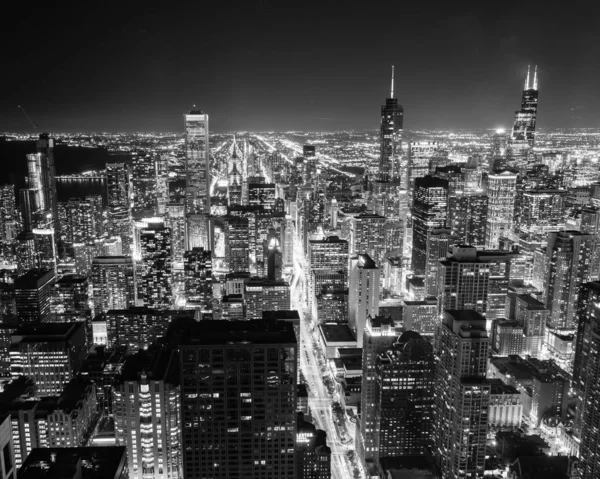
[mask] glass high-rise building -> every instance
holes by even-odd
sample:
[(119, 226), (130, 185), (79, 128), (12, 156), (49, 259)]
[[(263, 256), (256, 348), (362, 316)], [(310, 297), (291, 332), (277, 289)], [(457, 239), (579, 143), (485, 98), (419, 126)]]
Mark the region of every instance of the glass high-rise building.
[(210, 213), (210, 163), (209, 140), (209, 119), (208, 115), (199, 110), (193, 110), (184, 115), (185, 123), (185, 143), (186, 165), (186, 214), (189, 215), (195, 214)]
[(412, 270), (415, 275), (423, 276), (426, 272), (426, 265), (428, 256), (428, 239), (431, 233), (435, 229), (445, 227), (447, 219), (448, 191), (448, 180), (427, 176), (422, 178), (417, 178), (415, 182), (413, 194), (413, 206), (412, 210), (413, 222)]
[(377, 378), (375, 397), (376, 449), (376, 457), (400, 457), (425, 455), (431, 446), (431, 432), (433, 417), (435, 358), (432, 344), (414, 331), (405, 331), (392, 346), (377, 357), (375, 374)]

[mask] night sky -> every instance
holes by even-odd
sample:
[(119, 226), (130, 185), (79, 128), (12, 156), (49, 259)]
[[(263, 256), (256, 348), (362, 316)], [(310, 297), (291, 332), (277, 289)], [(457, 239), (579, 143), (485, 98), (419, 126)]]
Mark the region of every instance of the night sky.
[(522, 2), (480, 2), (479, 8), (447, 7), (441, 10), (430, 2), (367, 2), (358, 10), (354, 2), (264, 1), (240, 3), (217, 0), (196, 0), (190, 8), (149, 8), (143, 3), (106, 7), (102, 2), (73, 4), (72, 8), (33, 8), (29, 3), (1, 12), (0, 37), (3, 53), (0, 80), (0, 131), (26, 131), (32, 129), (16, 105), (22, 104), (34, 120), (46, 131), (182, 131), (182, 114), (194, 104), (211, 115), (211, 130), (249, 130), (254, 131), (372, 129), (378, 128), (380, 105), (389, 94), (390, 65), (396, 64), (396, 93), (405, 109), (405, 128), (492, 128), (509, 125), (518, 106), (528, 63), (539, 65), (540, 93), (538, 127), (600, 127), (600, 8), (593, 2), (546, 3)]

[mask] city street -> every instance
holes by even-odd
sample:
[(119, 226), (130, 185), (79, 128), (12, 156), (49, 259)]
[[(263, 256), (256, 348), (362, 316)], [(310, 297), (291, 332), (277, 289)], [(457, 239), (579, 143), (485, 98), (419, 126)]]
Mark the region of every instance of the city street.
[(292, 309), (298, 310), (300, 317), (300, 362), (301, 370), (306, 380), (309, 391), (309, 405), (313, 418), (313, 423), (327, 433), (327, 443), (332, 452), (332, 477), (339, 479), (354, 478), (354, 468), (347, 456), (347, 452), (353, 448), (353, 444), (343, 445), (340, 441), (334, 422), (332, 411), (333, 400), (323, 382), (323, 376), (317, 360), (317, 355), (313, 350), (313, 340), (310, 330), (310, 318), (306, 313), (305, 291), (307, 287), (305, 260), (301, 243), (295, 234), (294, 241), (294, 274), (291, 286), (291, 301)]

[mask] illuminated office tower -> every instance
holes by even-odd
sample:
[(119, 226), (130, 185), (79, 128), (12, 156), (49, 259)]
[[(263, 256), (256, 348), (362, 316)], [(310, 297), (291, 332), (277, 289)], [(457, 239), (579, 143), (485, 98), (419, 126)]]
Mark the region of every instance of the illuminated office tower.
[[(211, 477), (215, 479), (252, 478), (296, 479), (296, 466), (295, 462), (298, 346), (292, 323), (282, 321), (206, 321), (197, 322), (184, 321), (173, 325), (173, 330), (180, 328), (180, 364), (182, 444), (184, 477)], [(235, 384), (228, 380), (233, 375), (239, 379)], [(266, 441), (265, 430), (270, 434)]]
[(538, 104), (538, 92), (537, 65), (534, 72), (533, 83), (530, 83), (530, 74), (529, 67), (522, 96), (521, 109), (515, 112), (515, 117), (510, 142), (510, 148), (514, 157), (518, 158), (526, 154), (531, 151), (535, 143), (535, 133)]
[(523, 326), (524, 334), (524, 348), (523, 355), (528, 355), (534, 357), (541, 357), (544, 343), (545, 333), (548, 316), (548, 309), (538, 300), (527, 294), (518, 294), (515, 299), (515, 313), (514, 317), (518, 324)]
[(346, 278), (348, 277), (349, 255), (349, 245), (347, 241), (343, 240), (336, 236), (331, 236), (320, 240), (309, 240), (308, 249), (308, 261), (309, 299), (309, 310), (311, 312), (312, 298), (317, 291), (317, 285), (313, 281), (313, 272), (319, 270), (328, 270), (329, 273), (341, 274)]
[(267, 184), (253, 183), (248, 183), (248, 204), (253, 205), (262, 206), (267, 213), (275, 210), (275, 202), (277, 198), (276, 189), (276, 185), (272, 183)]
[(448, 180), (427, 176), (425, 177), (416, 179), (413, 192), (412, 222), (413, 226), (412, 270), (415, 275), (422, 276), (425, 274), (428, 255), (428, 237), (433, 229), (444, 228), (447, 220)]
[(168, 158), (164, 155), (156, 155), (154, 159), (156, 186), (156, 196), (157, 200), (156, 211), (157, 215), (161, 216), (166, 214), (167, 210), (167, 204), (169, 200), (168, 181)]
[(66, 237), (66, 241), (71, 244), (76, 243), (92, 243), (96, 236), (95, 216), (93, 206), (89, 201), (81, 200), (69, 200), (68, 202), (59, 204), (60, 208), (65, 210), (65, 218), (62, 229), (63, 233)]
[(349, 246), (347, 241), (335, 236), (330, 236), (324, 239), (315, 239), (309, 241), (308, 256), (309, 270), (322, 269), (328, 269), (332, 271), (343, 271), (347, 276), (348, 272), (348, 262)]
[(198, 110), (194, 110), (185, 115), (185, 141), (186, 163), (186, 215), (210, 213), (210, 163), (209, 140), (209, 116)]
[(155, 214), (157, 203), (157, 191), (155, 167), (153, 156), (148, 154), (138, 154), (133, 157), (131, 181), (132, 189), (132, 210), (136, 215), (141, 214), (146, 214), (150, 211)]
[(455, 309), (475, 310), (485, 316), (489, 321), (506, 317), (506, 306), (505, 302), (509, 284), (511, 260), (515, 255), (509, 252), (491, 251), (477, 251), (475, 247), (467, 246), (453, 246), (451, 255), (446, 260), (440, 261), (437, 280), (438, 290), (437, 294), (438, 308), (440, 315), (444, 310)]
[[(586, 388), (590, 386), (588, 382), (591, 375), (595, 374), (594, 370), (597, 366), (599, 350), (598, 351), (597, 340), (594, 336), (597, 329), (600, 318), (600, 282), (595, 281), (593, 282), (585, 283), (581, 286), (578, 298), (577, 311), (577, 331), (575, 345), (575, 352), (573, 366), (573, 371), (572, 386), (581, 401), (584, 396)], [(579, 404), (580, 413), (584, 404)], [(600, 379), (591, 377), (592, 382)]]
[(89, 284), (87, 276), (68, 275), (64, 275), (54, 283), (54, 287), (52, 292), (51, 305), (52, 318), (54, 322), (67, 322), (85, 319), (89, 308)]
[(20, 231), (20, 225), (18, 219), (18, 210), (16, 209), (15, 194), (15, 189), (14, 185), (4, 185), (0, 187), (0, 256), (6, 260), (11, 260), (14, 258), (13, 243)]
[(565, 225), (564, 202), (564, 190), (525, 190), (520, 196), (520, 200), (519, 210), (516, 216), (519, 238), (524, 242), (530, 245), (530, 250), (537, 246), (542, 246), (546, 244), (549, 232), (563, 230)]
[(53, 270), (41, 269), (33, 269), (15, 279), (15, 298), (17, 314), (21, 323), (35, 323), (47, 321), (50, 317), (52, 292), (54, 287), (55, 275)]
[(469, 244), (475, 246), (485, 247), (488, 200), (487, 196), (483, 194), (476, 194), (474, 195), (463, 195), (450, 197), (448, 201), (448, 227), (451, 228), (457, 244)]
[(38, 267), (38, 263), (35, 251), (35, 235), (30, 231), (23, 231), (17, 236), (16, 241), (15, 248), (17, 264), (17, 273), (22, 274), (29, 270)]
[(34, 226), (34, 214), (37, 210), (36, 200), (36, 191), (32, 188), (19, 189), (19, 208), (21, 219), (23, 232), (28, 232), (32, 230)]
[(78, 372), (87, 353), (85, 326), (80, 321), (71, 323), (47, 323), (23, 325), (16, 330), (12, 337), (12, 342), (10, 351), (11, 359), (11, 374), (14, 380), (20, 376), (26, 376), (31, 378), (35, 381), (39, 396), (59, 395), (64, 387)]
[(128, 354), (133, 354), (139, 351), (148, 349), (155, 341), (163, 336), (167, 331), (168, 325), (173, 316), (174, 312), (143, 307), (130, 307), (129, 309), (123, 310), (110, 310), (102, 315), (101, 318), (106, 323), (106, 347), (110, 350), (126, 350)]
[(597, 427), (600, 411), (600, 283), (596, 281), (582, 285), (580, 290), (578, 308), (578, 327), (576, 343), (572, 385), (579, 397), (578, 408), (578, 420), (580, 431), (579, 455), (581, 463), (579, 470), (581, 479), (594, 479), (600, 474), (600, 459), (598, 455), (598, 449), (600, 445), (600, 432)]
[(212, 311), (212, 256), (210, 251), (207, 251), (202, 248), (193, 248), (192, 250), (185, 252), (184, 259), (185, 297), (188, 304), (196, 305), (206, 312)]
[(359, 254), (359, 255), (351, 257), (350, 262), (351, 266), (349, 276), (348, 300), (349, 308), (349, 326), (355, 331), (358, 343), (358, 347), (362, 347), (363, 333), (368, 315), (373, 318), (379, 314), (379, 295), (381, 270), (371, 258), (366, 254)]
[(469, 478), (484, 478), (490, 392), (490, 386), (486, 379), (487, 361), (489, 349), (489, 340), (486, 328), (486, 321), (479, 313), (469, 310), (449, 310), (444, 312), (442, 322), (436, 336), (436, 349), (439, 359), (437, 363), (434, 388), (435, 394), (433, 427), (434, 457), (443, 477), (448, 479)]
[(28, 175), (29, 187), (35, 191), (35, 205), (37, 210), (50, 215), (50, 220), (47, 225), (50, 228), (58, 229), (58, 203), (57, 199), (56, 176), (54, 154), (54, 139), (50, 138), (47, 133), (41, 133), (36, 143), (37, 147), (37, 152), (32, 154), (27, 154)]
[[(331, 295), (335, 296), (336, 305), (341, 300), (348, 297), (348, 280), (347, 273), (341, 269), (337, 271), (329, 269), (312, 269), (310, 272), (308, 296), (308, 310), (313, 315), (313, 319), (318, 317), (320, 322), (326, 322), (326, 317), (322, 316), (320, 310), (323, 302)], [(341, 306), (339, 313), (344, 313), (343, 322), (347, 322), (348, 318), (347, 314), (348, 310), (348, 304)]]
[(129, 166), (122, 163), (106, 163), (107, 187), (107, 197), (108, 209), (109, 231), (112, 236), (120, 236), (122, 240), (124, 254), (132, 254), (131, 202), (130, 171)]
[(212, 250), (211, 245), (212, 241), (211, 232), (211, 224), (209, 214), (194, 214), (192, 215), (188, 215), (186, 219), (186, 237), (187, 235), (186, 246), (187, 250), (197, 247), (202, 247), (206, 249)]
[(179, 403), (180, 395), (180, 387), (178, 381), (178, 358), (165, 349), (153, 354), (144, 352), (130, 357), (126, 360), (121, 373), (116, 379), (113, 389), (113, 407), (116, 445), (127, 447), (127, 456), (130, 479), (147, 479), (182, 478), (180, 431), (181, 415)]
[(580, 229), (582, 233), (592, 234), (594, 238), (594, 243), (592, 249), (592, 263), (591, 267), (590, 278), (600, 278), (600, 208), (590, 205), (582, 208), (581, 213), (581, 220)]
[(499, 173), (489, 174), (486, 178), (486, 189), (488, 201), (486, 232), (486, 249), (497, 249), (499, 245), (498, 242), (499, 238), (510, 235), (513, 227), (513, 222), (516, 192), (516, 188), (517, 174), (510, 171), (504, 171)]
[(375, 462), (384, 457), (424, 456), (431, 447), (431, 432), (433, 417), (435, 358), (432, 344), (414, 331), (405, 331), (393, 345), (377, 356), (375, 368), (376, 381), (375, 392)]
[(248, 218), (233, 216), (226, 216), (226, 259), (230, 272), (240, 272), (249, 271), (250, 264), (249, 259), (249, 237), (250, 235)]
[(34, 242), (36, 263), (37, 267), (56, 270), (57, 264), (57, 256), (55, 236), (55, 230), (48, 228), (41, 229), (35, 228), (32, 230)]
[(361, 254), (367, 254), (377, 262), (381, 261), (385, 252), (385, 230), (386, 218), (377, 214), (363, 213), (350, 219), (350, 232), (351, 236), (350, 245), (350, 254), (356, 255)]
[(448, 228), (435, 228), (428, 232), (427, 240), (425, 272), (424, 278), (425, 282), (425, 296), (429, 298), (437, 296), (438, 287), (437, 283), (438, 277), (438, 272), (440, 261), (445, 260), (450, 249), (454, 242), (452, 230)]
[(331, 449), (327, 446), (326, 435), (325, 431), (317, 429), (313, 424), (305, 420), (303, 413), (298, 413), (297, 425), (296, 454), (297, 479), (331, 479)]
[(439, 146), (438, 142), (428, 141), (414, 141), (409, 143), (408, 161), (409, 177), (409, 185), (413, 187), (417, 178), (421, 178), (430, 174), (430, 163), (432, 159), (440, 155)]
[(244, 295), (246, 315), (246, 319), (262, 319), (263, 315), (263, 311), (283, 311), (290, 310), (290, 287), (288, 283), (283, 281), (273, 281), (256, 277), (245, 283), (245, 291)]
[(135, 304), (134, 287), (134, 266), (132, 258), (128, 256), (106, 256), (94, 258), (92, 263), (91, 274), (92, 289), (93, 293), (94, 314), (99, 314), (112, 309), (126, 309)]
[(172, 259), (171, 230), (162, 223), (149, 223), (147, 229), (140, 231), (141, 261), (141, 275), (138, 285), (138, 298), (142, 300), (145, 305), (152, 308), (170, 308), (173, 299), (172, 290)]
[(166, 225), (171, 229), (172, 235), (173, 261), (176, 263), (180, 263), (183, 261), (184, 253), (186, 250), (185, 236), (186, 226), (184, 204), (174, 203), (167, 204)]
[(402, 174), (399, 163), (399, 156), (401, 156), (402, 150), (403, 117), (404, 113), (402, 105), (398, 105), (398, 99), (394, 98), (394, 67), (392, 66), (391, 92), (390, 97), (386, 99), (386, 104), (381, 106), (380, 147), (379, 172), (379, 181), (384, 182), (395, 181), (401, 178)]
[(392, 346), (397, 340), (401, 333), (396, 327), (394, 321), (391, 317), (379, 316), (375, 317), (368, 317), (365, 326), (363, 336), (362, 364), (361, 411), (356, 430), (357, 455), (369, 466), (378, 467), (373, 461), (378, 452), (377, 435), (379, 426), (375, 420), (375, 409), (378, 388), (377, 361), (378, 356)]
[(572, 329), (576, 327), (576, 320), (575, 316), (578, 296), (581, 285), (589, 281), (599, 279), (591, 277), (591, 266), (593, 254), (592, 248), (594, 244), (594, 239), (592, 235), (574, 231), (549, 232), (548, 239), (548, 245), (546, 249), (546, 259), (547, 265), (543, 291), (543, 299), (549, 311), (549, 324), (557, 328)]
[(288, 215), (285, 219), (285, 227), (283, 237), (283, 246), (282, 250), (283, 258), (283, 266), (287, 268), (293, 266), (294, 260), (294, 235), (295, 227), (293, 219)]

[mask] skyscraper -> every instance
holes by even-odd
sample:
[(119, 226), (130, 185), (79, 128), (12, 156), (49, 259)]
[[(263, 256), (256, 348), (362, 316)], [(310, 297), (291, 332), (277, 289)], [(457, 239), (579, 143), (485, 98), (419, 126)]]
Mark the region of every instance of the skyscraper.
[(434, 455), (443, 477), (447, 479), (470, 478), (483, 478), (484, 474), (490, 393), (490, 386), (486, 379), (487, 360), (489, 349), (489, 340), (486, 330), (485, 319), (477, 312), (470, 310), (449, 310), (444, 313), (443, 319), (436, 336), (436, 350), (439, 357), (436, 369), (435, 390), (435, 412), (433, 425)]
[(425, 455), (431, 446), (431, 432), (433, 417), (435, 359), (432, 344), (413, 331), (405, 331), (392, 346), (378, 356), (376, 363), (376, 373), (377, 380), (375, 396), (375, 458), (416, 456)]
[(52, 292), (54, 288), (55, 275), (53, 270), (37, 269), (32, 269), (23, 275), (18, 277), (15, 283), (15, 297), (17, 314), (21, 323), (34, 323), (43, 322), (49, 319), (51, 311), (51, 304)]
[(113, 309), (125, 309), (134, 304), (135, 293), (134, 292), (134, 266), (132, 258), (128, 256), (101, 256), (93, 259), (91, 271), (94, 311), (94, 315)]
[(356, 255), (363, 254), (367, 254), (376, 262), (381, 262), (385, 251), (385, 231), (386, 217), (377, 214), (363, 213), (351, 218), (351, 229), (350, 254)]
[(210, 251), (207, 251), (202, 248), (194, 248), (190, 251), (185, 252), (184, 257), (185, 297), (187, 302), (201, 308), (205, 312), (212, 311), (212, 300), (213, 296), (212, 289), (212, 256)]
[(576, 327), (576, 312), (578, 296), (581, 285), (589, 281), (599, 279), (591, 277), (592, 249), (594, 242), (593, 235), (582, 233), (578, 231), (561, 231), (548, 234), (548, 245), (546, 249), (546, 277), (544, 282), (543, 295), (546, 306), (550, 311), (548, 319), (552, 326), (560, 328), (572, 329)]
[(206, 321), (174, 324), (173, 330), (180, 333), (180, 364), (182, 444), (184, 477), (212, 477), (216, 479), (270, 478), (291, 479), (296, 477), (295, 450), (296, 437), (297, 365), (297, 344), (292, 324), (284, 321), (269, 322), (261, 321)]
[(45, 212), (45, 218), (50, 213), (50, 220), (46, 223), (37, 227), (48, 227), (58, 230), (58, 205), (56, 183), (56, 175), (54, 155), (54, 139), (50, 138), (47, 133), (41, 133), (36, 143), (37, 149), (37, 153), (29, 154), (27, 156), (29, 187), (35, 191), (35, 204), (37, 211)]
[(349, 325), (355, 331), (358, 343), (358, 347), (362, 347), (363, 334), (368, 315), (375, 318), (379, 313), (379, 300), (380, 278), (381, 270), (371, 258), (366, 254), (360, 254), (350, 259), (351, 267), (349, 275), (349, 292), (348, 296), (349, 304)]
[(486, 249), (498, 249), (498, 239), (511, 233), (513, 224), (516, 189), (517, 174), (510, 171), (501, 172), (490, 174), (486, 177), (486, 189), (488, 200), (486, 232)]
[(182, 477), (180, 430), (181, 425), (180, 408), (180, 387), (178, 381), (178, 358), (165, 348), (157, 352), (142, 352), (128, 358), (123, 366), (121, 373), (116, 379), (113, 390), (113, 410), (115, 425), (115, 437), (117, 445), (127, 447), (127, 458), (129, 465), (129, 476), (133, 479), (156, 479), (169, 478), (178, 479)]
[(184, 115), (185, 119), (185, 141), (186, 163), (186, 215), (206, 213), (210, 214), (210, 168), (209, 135), (209, 119), (208, 115), (199, 110), (193, 110)]
[(52, 323), (28, 324), (20, 327), (12, 335), (10, 355), (11, 355), (11, 374), (13, 379), (22, 376), (30, 377), (35, 381), (38, 392), (41, 396), (54, 395), (60, 394), (64, 386), (71, 380), (81, 367), (84, 358), (87, 352), (87, 345), (84, 324), (79, 322), (72, 323)]
[(403, 124), (403, 106), (398, 104), (398, 99), (394, 98), (394, 68), (392, 65), (392, 70), (391, 91), (390, 98), (386, 99), (386, 104), (381, 107), (380, 148), (379, 171), (379, 181), (384, 182), (395, 181), (399, 179), (401, 175), (399, 164), (399, 154), (401, 156)]
[(448, 309), (463, 309), (474, 310), (486, 316), (488, 320), (506, 317), (505, 310), (505, 301), (508, 289), (510, 274), (510, 262), (514, 255), (512, 253), (496, 251), (477, 251), (475, 247), (467, 246), (454, 246), (451, 254), (447, 259), (440, 262), (437, 281), (438, 289), (437, 295), (439, 314)]
[(375, 420), (375, 408), (378, 384), (377, 369), (377, 360), (378, 356), (392, 346), (397, 339), (400, 333), (391, 317), (376, 316), (378, 317), (368, 317), (364, 330), (362, 357), (362, 369), (363, 367), (361, 394), (361, 410), (360, 417), (357, 422), (356, 433), (357, 454), (368, 465), (372, 465), (377, 453), (377, 434), (378, 426)]
[(537, 65), (534, 72), (533, 83), (530, 83), (530, 72), (529, 67), (522, 96), (521, 109), (515, 112), (515, 118), (511, 138), (511, 147), (513, 156), (518, 157), (524, 155), (533, 148), (535, 141), (535, 133), (538, 104), (538, 90)]
[(600, 432), (597, 425), (600, 418), (600, 292), (600, 282), (594, 282), (583, 285), (579, 297), (579, 318), (573, 374), (573, 386), (579, 397), (578, 416), (581, 430), (579, 451), (581, 464), (579, 477), (583, 479), (592, 479), (598, 477), (600, 473), (600, 458), (598, 454), (600, 446)]
[(149, 223), (147, 228), (140, 231), (141, 267), (142, 272), (138, 286), (138, 297), (143, 300), (145, 305), (152, 308), (169, 308), (172, 303), (172, 261), (171, 230), (162, 223)]
[(413, 222), (412, 270), (415, 275), (422, 276), (426, 274), (426, 266), (428, 255), (428, 239), (430, 234), (433, 229), (444, 228), (447, 220), (448, 180), (427, 176), (415, 180), (412, 212)]
[(129, 166), (122, 163), (106, 163), (107, 187), (107, 197), (108, 209), (109, 231), (112, 236), (118, 236), (122, 238), (123, 252), (127, 255), (132, 254), (132, 236), (130, 186), (130, 171)]

